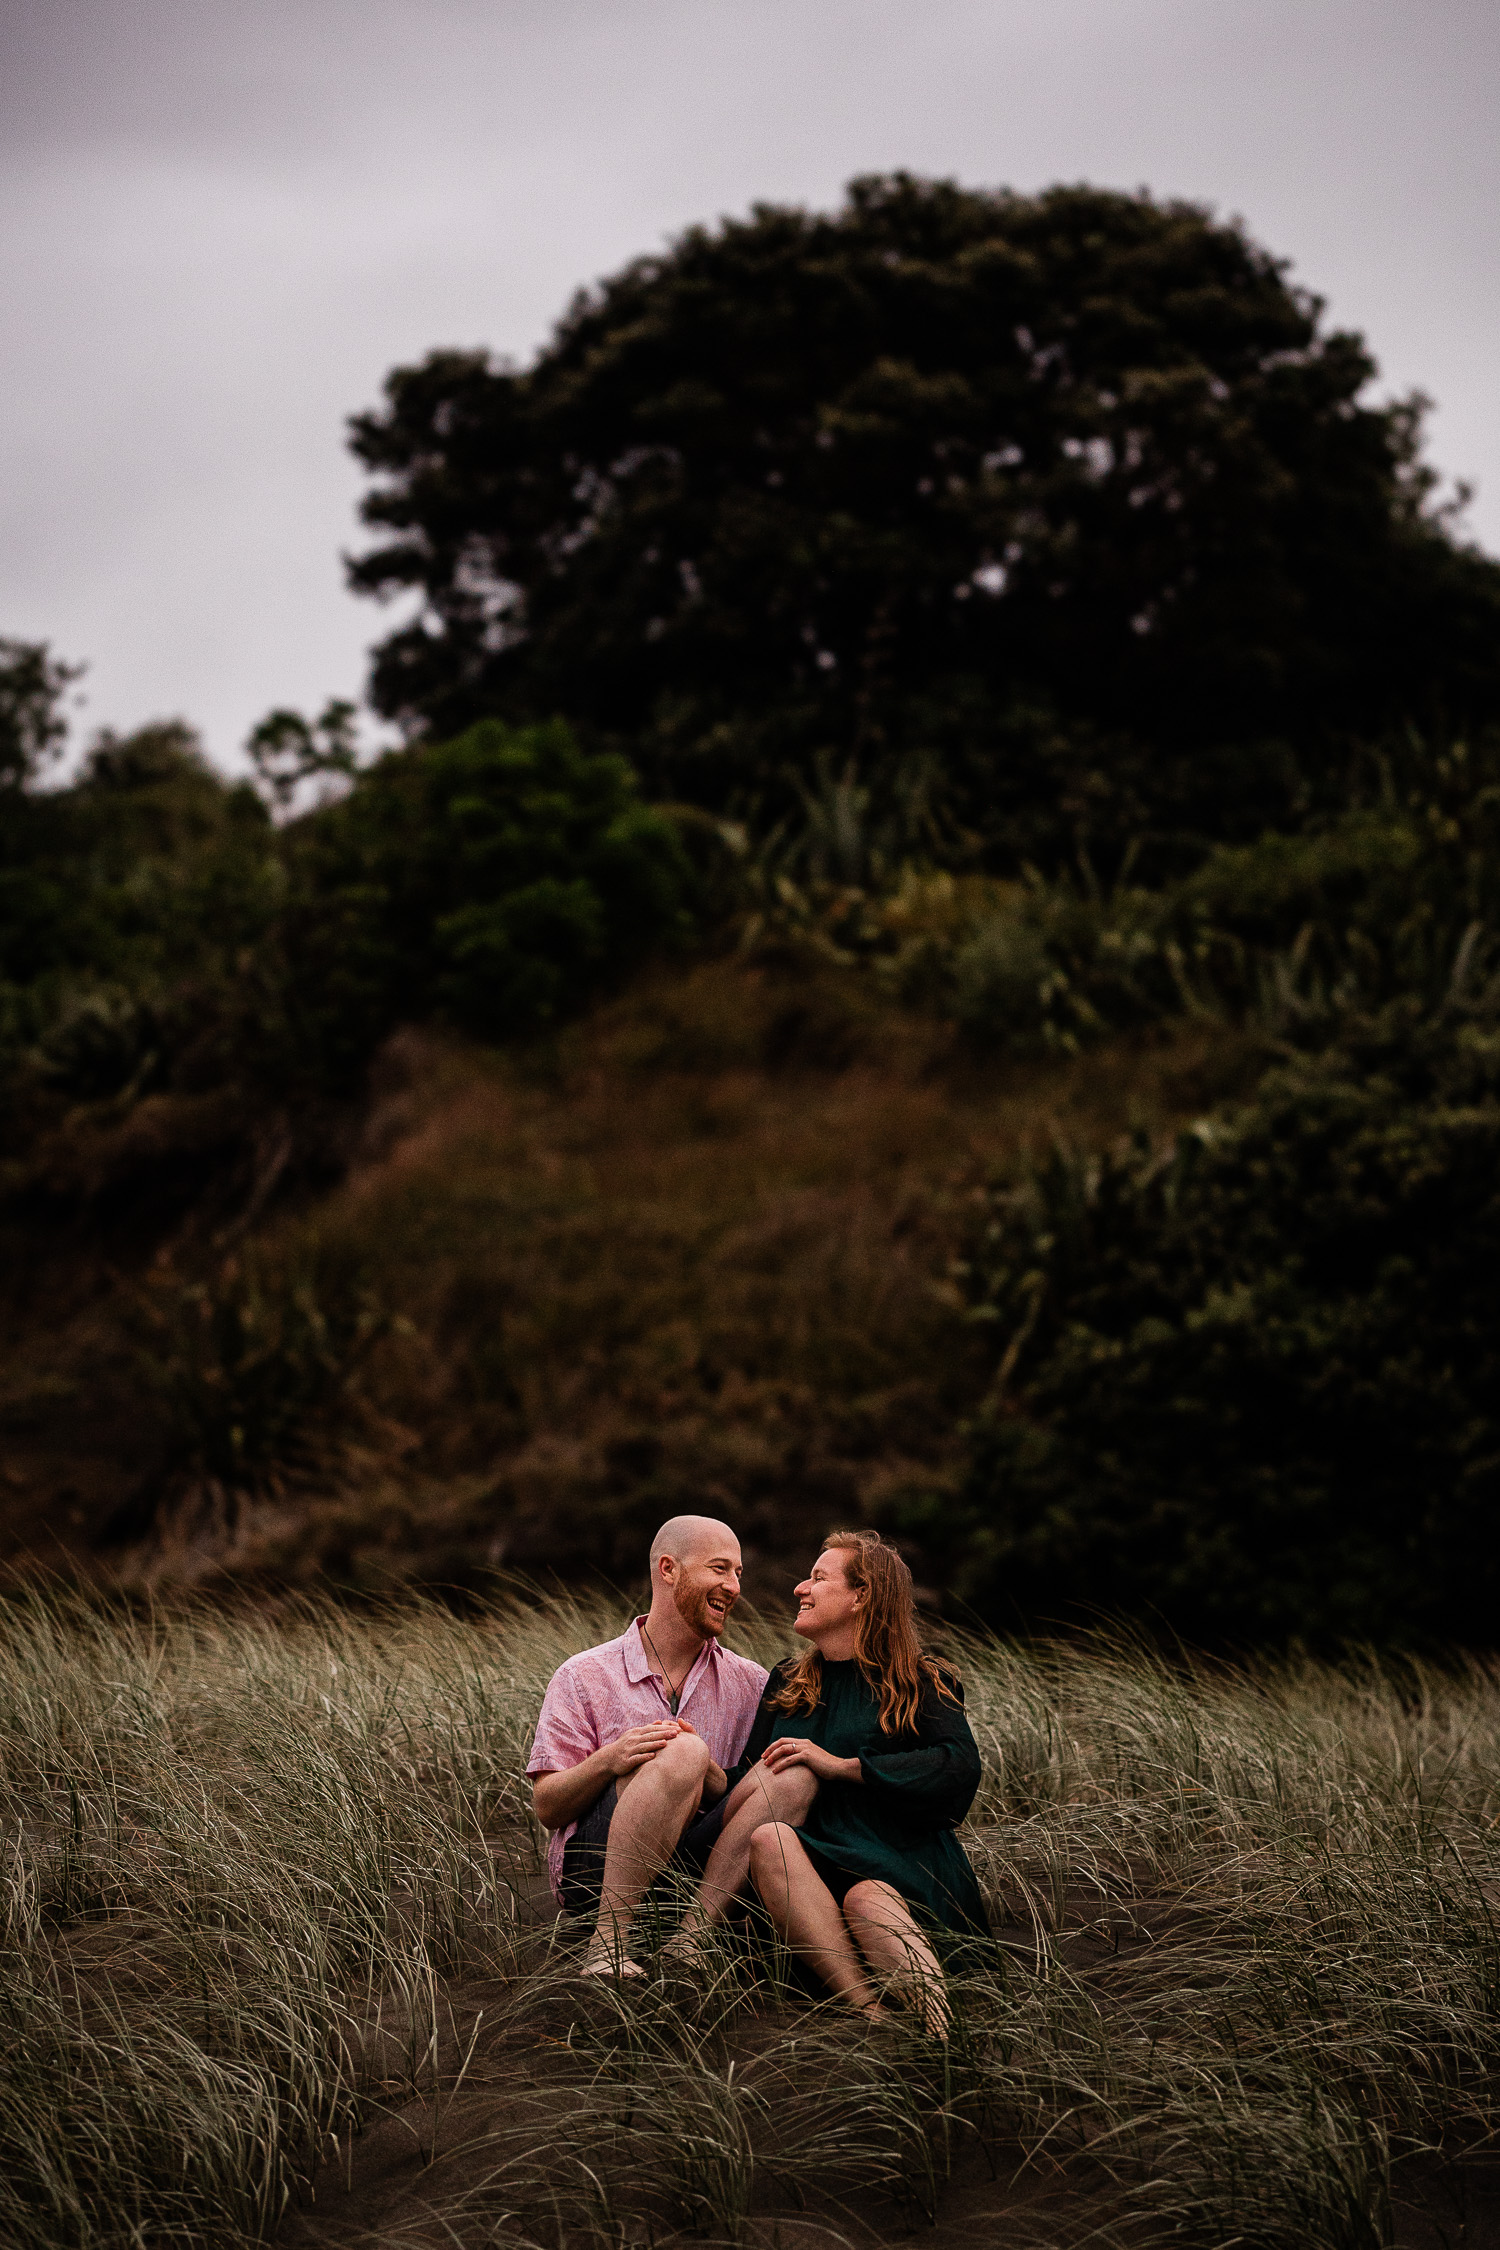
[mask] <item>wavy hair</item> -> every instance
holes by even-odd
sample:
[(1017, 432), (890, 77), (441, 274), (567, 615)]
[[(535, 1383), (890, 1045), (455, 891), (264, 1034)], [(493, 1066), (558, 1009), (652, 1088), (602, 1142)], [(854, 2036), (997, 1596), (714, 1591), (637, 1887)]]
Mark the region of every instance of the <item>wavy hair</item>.
[[(924, 1688), (931, 1688), (951, 1702), (959, 1701), (948, 1681), (958, 1677), (951, 1667), (940, 1668), (920, 1647), (911, 1571), (899, 1553), (876, 1532), (835, 1531), (825, 1538), (822, 1552), (841, 1552), (846, 1582), (867, 1597), (855, 1615), (855, 1661), (880, 1700), (881, 1731), (895, 1735), (915, 1727)], [(822, 1699), (822, 1657), (814, 1647), (795, 1661), (769, 1705), (789, 1713), (815, 1709)]]

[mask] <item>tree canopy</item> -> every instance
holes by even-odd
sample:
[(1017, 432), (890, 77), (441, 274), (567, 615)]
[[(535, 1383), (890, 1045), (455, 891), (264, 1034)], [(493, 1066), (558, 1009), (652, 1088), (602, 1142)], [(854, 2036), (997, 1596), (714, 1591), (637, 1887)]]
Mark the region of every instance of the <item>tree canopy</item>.
[[(223, 780), (182, 721), (157, 722), (123, 738), (101, 732), (67, 787), (35, 788), (43, 753), (62, 736), (58, 704), (72, 672), (39, 647), (12, 644), (29, 774), (0, 793), (0, 1159), (25, 1148), (75, 1104), (238, 1087), (248, 1119), (274, 1102), (307, 1108), (355, 1087), (377, 1043), (399, 1024), (440, 1018), (489, 1039), (535, 1032), (565, 1017), (661, 943), (676, 943), (690, 927), (696, 880), (674, 823), (641, 802), (632, 769), (614, 754), (582, 751), (561, 721), (525, 730), (485, 721), (451, 742), (392, 752), (354, 772), (348, 706), (333, 703), (314, 726), (293, 711), (272, 712), (250, 739), (262, 789)], [(341, 774), (348, 786), (277, 827), (266, 803), (285, 811), (302, 780)]]
[(359, 1063), (391, 1026), (437, 1016), (491, 1039), (532, 1032), (569, 1013), (652, 950), (687, 931), (692, 872), (673, 824), (641, 803), (630, 766), (613, 754), (582, 752), (561, 721), (522, 730), (489, 720), (450, 742), (390, 753), (358, 775), (348, 796), (308, 817), (290, 841), (290, 901), (283, 929), (288, 997), (306, 1050)]
[(68, 730), (61, 706), (68, 685), (79, 676), (81, 667), (68, 666), (53, 656), (47, 646), (0, 637), (0, 789), (19, 791), (33, 783), (51, 760), (59, 754)]
[(1419, 457), (1420, 403), (1365, 404), (1373, 360), (1241, 230), (1196, 207), (1074, 186), (1026, 198), (895, 176), (857, 180), (834, 215), (765, 206), (634, 263), (575, 302), (532, 367), (516, 372), (477, 352), (444, 351), (389, 376), (384, 407), (355, 419), (352, 444), (375, 481), (363, 514), (384, 537), (350, 566), (354, 586), (373, 595), (418, 594), (421, 609), (376, 650), (373, 700), (415, 732), (444, 735), (491, 711), (529, 722), (561, 711), (594, 743), (628, 751), (649, 793), (767, 818), (796, 799), (792, 779), (831, 759), (887, 784), (922, 770), (951, 820), (1000, 863), (1157, 836), (1233, 838), (1289, 817), (1355, 741), (1409, 719), (1481, 720), (1500, 712), (1500, 568), (1452, 538)]

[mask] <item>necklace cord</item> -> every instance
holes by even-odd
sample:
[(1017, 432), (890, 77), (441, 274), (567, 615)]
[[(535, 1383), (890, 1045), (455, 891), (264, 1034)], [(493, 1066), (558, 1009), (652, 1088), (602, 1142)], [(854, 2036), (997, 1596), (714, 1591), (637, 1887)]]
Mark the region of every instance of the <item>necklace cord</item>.
[[(641, 1636), (665, 1680), (668, 1693), (663, 1696), (672, 1717), (677, 1715), (682, 1690), (673, 1684), (671, 1672), (660, 1655), (646, 1625), (642, 1622), (640, 1629)], [(683, 1687), (693, 1667), (691, 1662), (684, 1675)], [(662, 1692), (658, 1681), (658, 1693)]]

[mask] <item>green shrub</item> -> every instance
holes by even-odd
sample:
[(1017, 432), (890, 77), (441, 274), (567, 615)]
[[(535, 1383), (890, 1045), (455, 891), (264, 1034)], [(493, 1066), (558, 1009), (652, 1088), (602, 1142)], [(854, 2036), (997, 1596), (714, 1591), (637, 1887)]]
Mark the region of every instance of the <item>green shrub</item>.
[[(251, 787), (223, 783), (179, 722), (98, 740), (74, 786), (45, 795), (14, 788), (0, 793), (0, 1070), (21, 1141), (77, 1104), (128, 1104), (144, 1093), (234, 1088), (249, 1118), (286, 1108), (303, 1138), (318, 1133), (319, 1102), (356, 1091), (373, 1048), (402, 1021), (443, 1018), (484, 1039), (526, 1034), (558, 1021), (662, 941), (686, 929), (694, 875), (673, 822), (640, 803), (631, 769), (618, 757), (584, 755), (560, 724), (517, 730), (486, 723), (456, 741), (393, 754), (354, 777), (347, 793), (277, 830)], [(281, 748), (296, 715), (279, 713), (257, 733)]]
[[(846, 775), (830, 806), (810, 801), (805, 827), (785, 824), (755, 849), (743, 844), (739, 861), (741, 929), (750, 944), (791, 935), (845, 961), (862, 960), (914, 1005), (954, 1018), (980, 1048), (1020, 1054), (1076, 1051), (1112, 1034), (1192, 1013), (1257, 1023), (1274, 1035), (1326, 1037), (1352, 1009), (1374, 1010), (1405, 993), (1441, 1005), (1457, 968), (1463, 985), (1482, 978), (1500, 932), (1500, 732), (1466, 743), (1432, 744), (1413, 734), (1360, 759), (1338, 812), (1320, 814), (1295, 833), (1268, 832), (1252, 844), (1212, 849), (1189, 874), (1149, 887), (1134, 872), (1151, 853), (1129, 855), (1105, 887), (1085, 857), (1072, 874), (1004, 882), (934, 866), (931, 849), (914, 862), (889, 860), (872, 843), (871, 793)], [(827, 840), (836, 830), (848, 848), (836, 865)]]
[(1140, 1144), (1099, 1162), (1057, 1154), (1018, 1189), (999, 1193), (967, 1274), (977, 1316), (996, 1325), (999, 1369), (988, 1407), (974, 1428), (968, 1487), (956, 1511), (916, 1510), (906, 1526), (926, 1537), (960, 1593), (991, 1615), (1051, 1616), (1082, 1606), (1155, 1612), (1189, 1636), (1284, 1641), (1290, 1636), (1492, 1639), (1500, 1576), (1491, 1529), (1500, 1492), (1500, 1341), (1492, 1310), (1500, 1240), (1500, 1040), (1492, 1010), (1428, 1019), (1408, 1003), (1347, 1027), (1329, 1051), (1273, 1071), (1251, 1103), (1202, 1123), (1165, 1154)]
[[(100, 736), (72, 787), (45, 793), (0, 791), (0, 1067), (13, 1103), (28, 1092), (44, 1117), (61, 1107), (151, 1092), (188, 1077), (224, 1078), (225, 1028), (234, 1020), (247, 963), (265, 943), (283, 906), (284, 886), (277, 840), (253, 790), (224, 782), (207, 763), (190, 729), (168, 721), (124, 738)], [(203, 1054), (205, 1032), (219, 1055)]]
[(439, 1015), (487, 1039), (530, 1032), (557, 1020), (658, 943), (684, 929), (693, 877), (671, 821), (641, 804), (630, 767), (619, 757), (585, 754), (560, 723), (517, 729), (486, 721), (452, 742), (392, 753), (359, 777), (347, 798), (307, 819), (292, 845), (295, 902), (288, 921), (288, 971), (304, 988), (293, 1001), (310, 1038), (325, 1037), (330, 1052), (360, 1051), (393, 1023)]

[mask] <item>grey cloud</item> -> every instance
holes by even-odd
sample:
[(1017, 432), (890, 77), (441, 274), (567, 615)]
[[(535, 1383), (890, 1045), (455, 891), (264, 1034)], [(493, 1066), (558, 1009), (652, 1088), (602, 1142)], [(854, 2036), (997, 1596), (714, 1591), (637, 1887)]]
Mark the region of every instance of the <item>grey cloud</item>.
[(385, 369), (438, 343), (484, 343), (524, 357), (577, 287), (690, 223), (766, 198), (831, 203), (852, 172), (897, 166), (1028, 188), (1071, 177), (1192, 196), (1238, 214), (1375, 346), (1388, 387), (1434, 393), (1436, 461), (1481, 483), (1473, 528), (1500, 548), (1500, 439), (1490, 403), (1500, 330), (1500, 138), (1494, 131), (1500, 16), (1485, 0), (1081, 0), (555, 0), (10, 0), (0, 13), (0, 286), (5, 304), (0, 630), (44, 637), (91, 662), (89, 718), (123, 724), (180, 709), (227, 759), (265, 707), (356, 689), (378, 618), (343, 592), (338, 551), (357, 542), (355, 472), (342, 451), (343, 417), (374, 398)]

